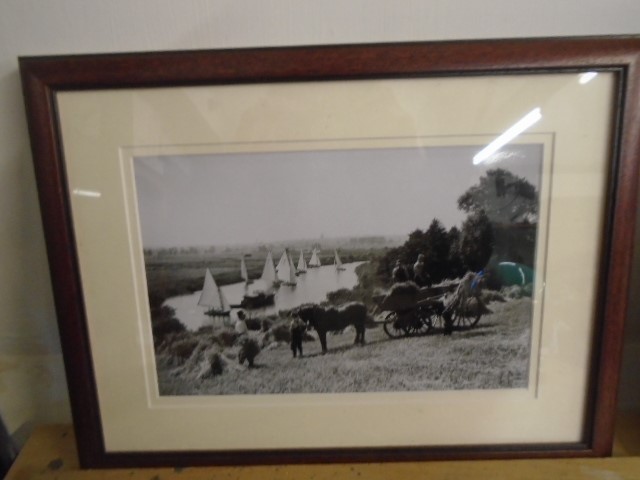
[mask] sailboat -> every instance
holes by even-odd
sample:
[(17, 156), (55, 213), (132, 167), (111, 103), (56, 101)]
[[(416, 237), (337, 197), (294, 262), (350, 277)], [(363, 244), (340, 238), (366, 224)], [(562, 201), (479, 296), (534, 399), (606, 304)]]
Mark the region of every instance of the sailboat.
[(245, 283), (247, 285), (253, 282), (249, 279), (245, 260), (244, 255), (241, 259), (240, 271), (241, 277)]
[(335, 266), (337, 271), (342, 271), (347, 269), (344, 267), (336, 249), (335, 251), (334, 249), (334, 264)]
[(287, 249), (285, 249), (276, 268), (277, 278), (285, 285), (292, 286), (296, 286), (296, 272), (295, 267)]
[(306, 273), (307, 267), (307, 266), (306, 262), (304, 258), (303, 252), (301, 249), (299, 259), (297, 266), (297, 270), (296, 274), (298, 275)]
[(314, 248), (312, 252), (312, 255), (310, 260), (308, 264), (308, 268), (317, 268), (321, 266), (318, 250)]
[(266, 290), (258, 290), (250, 293), (246, 292), (240, 304), (242, 308), (251, 309), (255, 309), (274, 304), (275, 300), (275, 288), (278, 284), (272, 255), (270, 251), (268, 253), (260, 280), (264, 283)]
[(204, 306), (210, 309), (204, 313), (213, 317), (222, 316), (229, 316), (231, 308), (221, 289), (216, 283), (210, 270), (207, 268), (202, 291), (198, 303), (198, 305)]
[(266, 284), (270, 288), (275, 286), (278, 284), (276, 272), (274, 264), (273, 257), (271, 251), (269, 251), (266, 259), (261, 278)]

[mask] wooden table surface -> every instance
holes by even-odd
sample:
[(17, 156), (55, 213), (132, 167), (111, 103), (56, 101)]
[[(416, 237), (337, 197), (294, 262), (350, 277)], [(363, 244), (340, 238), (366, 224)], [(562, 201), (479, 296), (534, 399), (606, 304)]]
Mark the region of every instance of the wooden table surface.
[(258, 479), (352, 479), (367, 480), (408, 478), (414, 480), (424, 479), (435, 480), (470, 478), (497, 480), (509, 479), (530, 480), (551, 480), (598, 479), (607, 480), (640, 480), (640, 412), (629, 412), (619, 415), (617, 423), (613, 457), (593, 459), (517, 460), (493, 461), (419, 462), (367, 464), (287, 465), (279, 466), (183, 468), (84, 470), (79, 469), (72, 426), (46, 426), (36, 429), (5, 479), (10, 480), (42, 479), (47, 480), (88, 480), (95, 479), (165, 480)]

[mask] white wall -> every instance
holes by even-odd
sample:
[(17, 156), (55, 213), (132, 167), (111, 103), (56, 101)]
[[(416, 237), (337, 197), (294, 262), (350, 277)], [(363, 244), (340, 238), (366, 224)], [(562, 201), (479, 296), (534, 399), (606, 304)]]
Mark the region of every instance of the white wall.
[[(70, 421), (70, 415), (40, 218), (17, 67), (17, 56), (29, 55), (259, 46), (380, 42), (477, 38), (552, 36), (638, 33), (640, 29), (640, 3), (636, 0), (483, 0), (319, 0), (157, 0), (47, 0), (1, 0), (0, 6), (0, 412), (10, 432), (27, 432), (35, 423)], [(634, 376), (634, 366), (640, 359), (638, 315), (640, 303), (636, 300), (632, 307), (635, 326), (631, 326), (626, 349), (622, 403), (640, 405), (638, 381)], [(635, 284), (637, 292), (640, 279), (636, 274)]]

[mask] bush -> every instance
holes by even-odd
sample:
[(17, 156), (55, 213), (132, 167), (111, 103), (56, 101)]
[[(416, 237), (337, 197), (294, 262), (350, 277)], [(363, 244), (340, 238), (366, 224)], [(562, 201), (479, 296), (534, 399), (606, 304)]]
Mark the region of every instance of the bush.
[(160, 344), (167, 335), (174, 333), (180, 333), (186, 330), (185, 326), (175, 317), (175, 311), (172, 307), (165, 306), (151, 309), (151, 315), (152, 331), (155, 343)]
[(261, 328), (261, 320), (257, 318), (247, 318), (246, 320), (245, 318), (245, 323), (248, 329), (248, 330), (255, 331), (259, 331)]
[(289, 326), (285, 323), (281, 323), (271, 328), (271, 333), (275, 341), (282, 342), (290, 342), (291, 339)]
[(338, 290), (327, 293), (327, 299), (329, 303), (334, 305), (341, 304), (353, 301), (358, 301), (360, 299), (355, 291), (349, 289), (343, 288)]

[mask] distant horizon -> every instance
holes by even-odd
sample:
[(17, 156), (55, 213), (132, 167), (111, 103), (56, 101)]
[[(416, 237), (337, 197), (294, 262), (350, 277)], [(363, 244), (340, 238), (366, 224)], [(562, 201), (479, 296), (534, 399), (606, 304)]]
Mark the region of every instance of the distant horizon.
[(145, 245), (144, 248), (152, 250), (172, 248), (195, 248), (204, 249), (213, 247), (218, 248), (238, 248), (252, 246), (256, 247), (274, 245), (280, 245), (290, 243), (294, 245), (297, 243), (322, 242), (322, 241), (333, 242), (340, 240), (374, 238), (383, 238), (390, 241), (396, 239), (408, 237), (411, 232), (406, 234), (388, 235), (371, 235), (322, 237), (289, 239), (284, 239), (267, 242), (254, 242), (242, 243), (220, 244), (209, 244), (173, 245), (167, 245), (149, 246)]
[(447, 230), (454, 226), (460, 227), (467, 214), (457, 208), (457, 198), (473, 185), (490, 169), (503, 168), (528, 181), (539, 191), (542, 154), (541, 143), (505, 146), (491, 162), (473, 166), (472, 158), (482, 146), (454, 146), (302, 151), (135, 157), (134, 164), (139, 216), (143, 245), (147, 249), (273, 244), (322, 238), (377, 237), (406, 236), (417, 229), (426, 230), (434, 218), (439, 219)]

